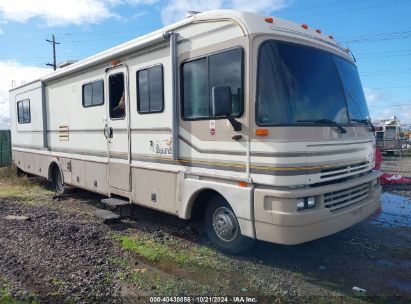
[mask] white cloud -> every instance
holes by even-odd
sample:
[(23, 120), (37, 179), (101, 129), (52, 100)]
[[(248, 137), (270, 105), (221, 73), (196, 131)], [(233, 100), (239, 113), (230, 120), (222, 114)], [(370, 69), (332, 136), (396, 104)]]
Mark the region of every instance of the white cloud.
[(164, 24), (169, 24), (184, 18), (187, 11), (193, 10), (196, 11), (203, 11), (215, 9), (236, 9), (269, 14), (270, 13), (288, 6), (290, 1), (286, 0), (220, 0), (210, 0), (206, 1), (202, 0), (172, 0), (162, 9), (162, 20)]
[(366, 99), (368, 105), (372, 105), (377, 103), (378, 101), (382, 100), (384, 94), (379, 90), (374, 89), (365, 87), (364, 90), (364, 92)]
[(18, 85), (24, 81), (29, 82), (27, 81), (33, 80), (40, 77), (45, 74), (50, 72), (50, 69), (41, 68), (30, 66), (25, 66), (13, 61), (0, 61), (0, 129), (9, 129), (9, 91), (11, 87), (13, 80)]
[[(10, 21), (25, 22), (34, 18), (38, 18), (43, 21), (49, 26), (57, 26), (69, 24), (74, 24), (78, 25), (98, 23), (109, 18), (118, 18), (119, 16), (114, 12), (114, 8), (121, 5), (136, 6), (152, 6), (160, 2), (159, 0), (34, 0), (0, 0), (0, 20), (6, 22)], [(191, 10), (202, 11), (225, 8), (230, 9), (237, 9), (264, 13), (268, 14), (272, 12), (283, 8), (289, 5), (292, 0), (256, 0), (252, 1), (248, 0), (173, 0), (169, 1), (165, 1), (161, 9), (162, 20), (165, 25), (185, 18), (186, 11)]]
[(0, 35), (4, 33), (2, 29), (0, 27)]
[(128, 5), (132, 6), (141, 5), (151, 5), (159, 1), (157, 0), (57, 0), (16, 0), (12, 1), (8, 0), (0, 0), (0, 18), (6, 21), (10, 21), (25, 22), (33, 18), (40, 18), (49, 26), (56, 26), (68, 24), (75, 24), (77, 25), (97, 23), (108, 18), (119, 17), (112, 11), (111, 7), (122, 5)]
[(378, 120), (387, 119), (391, 118), (395, 116), (399, 119), (400, 119), (401, 123), (407, 124), (411, 124), (411, 111), (409, 111), (409, 106), (386, 106), (388, 107), (375, 108), (374, 110), (370, 110), (373, 112), (373, 120)]
[(25, 22), (31, 18), (38, 17), (42, 19), (50, 26), (67, 24), (68, 23), (78, 24), (91, 23), (96, 23), (113, 15), (107, 6), (105, 2), (96, 0), (62, 0), (58, 1), (54, 0), (16, 0), (12, 1), (6, 0), (0, 0), (0, 15), (2, 19), (12, 21)]

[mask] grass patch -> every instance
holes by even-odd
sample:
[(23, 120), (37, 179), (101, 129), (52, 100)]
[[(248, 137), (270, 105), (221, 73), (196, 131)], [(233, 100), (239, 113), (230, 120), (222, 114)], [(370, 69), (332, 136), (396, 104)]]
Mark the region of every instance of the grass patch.
[(189, 247), (181, 240), (172, 238), (170, 239), (154, 239), (149, 236), (142, 234), (138, 234), (131, 236), (117, 236), (116, 238), (120, 243), (120, 245), (123, 250), (134, 252), (152, 262), (171, 263), (186, 267), (196, 267), (212, 269), (221, 269), (219, 262), (216, 258), (225, 259), (222, 255), (209, 247), (193, 244)]
[(18, 177), (15, 172), (11, 167), (6, 167), (4, 168), (0, 168), (0, 197), (12, 197), (23, 201), (31, 204), (35, 204), (39, 201), (44, 201), (45, 196), (50, 196), (53, 192), (45, 187), (44, 184), (40, 183), (36, 180), (32, 180), (26, 177)]
[(21, 301), (16, 299), (11, 295), (9, 283), (4, 280), (0, 280), (0, 304), (39, 304), (39, 301), (35, 299), (35, 295), (30, 295), (31, 299), (32, 297), (33, 299)]

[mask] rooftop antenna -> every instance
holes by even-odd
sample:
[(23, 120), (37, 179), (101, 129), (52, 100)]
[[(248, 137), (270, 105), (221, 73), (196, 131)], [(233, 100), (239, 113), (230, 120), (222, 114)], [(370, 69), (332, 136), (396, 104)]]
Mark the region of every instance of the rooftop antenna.
[(200, 13), (202, 12), (198, 11), (190, 11), (192, 10), (186, 12), (186, 17), (188, 18)]

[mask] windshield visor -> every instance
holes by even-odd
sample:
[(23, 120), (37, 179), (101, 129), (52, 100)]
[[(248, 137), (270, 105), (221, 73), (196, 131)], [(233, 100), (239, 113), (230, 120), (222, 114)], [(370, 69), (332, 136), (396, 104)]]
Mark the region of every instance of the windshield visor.
[(256, 114), (256, 120), (258, 125), (279, 125), (302, 124), (308, 121), (330, 120), (340, 124), (347, 124), (355, 118), (356, 122), (369, 119), (368, 111), (363, 91), (356, 67), (348, 61), (331, 53), (311, 47), (290, 43), (269, 40), (263, 43), (259, 50)]

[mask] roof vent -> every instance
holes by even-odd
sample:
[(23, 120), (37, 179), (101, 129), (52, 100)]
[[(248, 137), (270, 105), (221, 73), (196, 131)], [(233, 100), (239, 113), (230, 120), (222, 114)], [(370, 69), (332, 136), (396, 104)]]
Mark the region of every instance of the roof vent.
[(187, 19), (188, 18), (200, 13), (202, 12), (196, 11), (187, 11), (186, 14)]
[(77, 62), (77, 60), (69, 60), (65, 61), (57, 65), (57, 68), (63, 68), (68, 66)]

